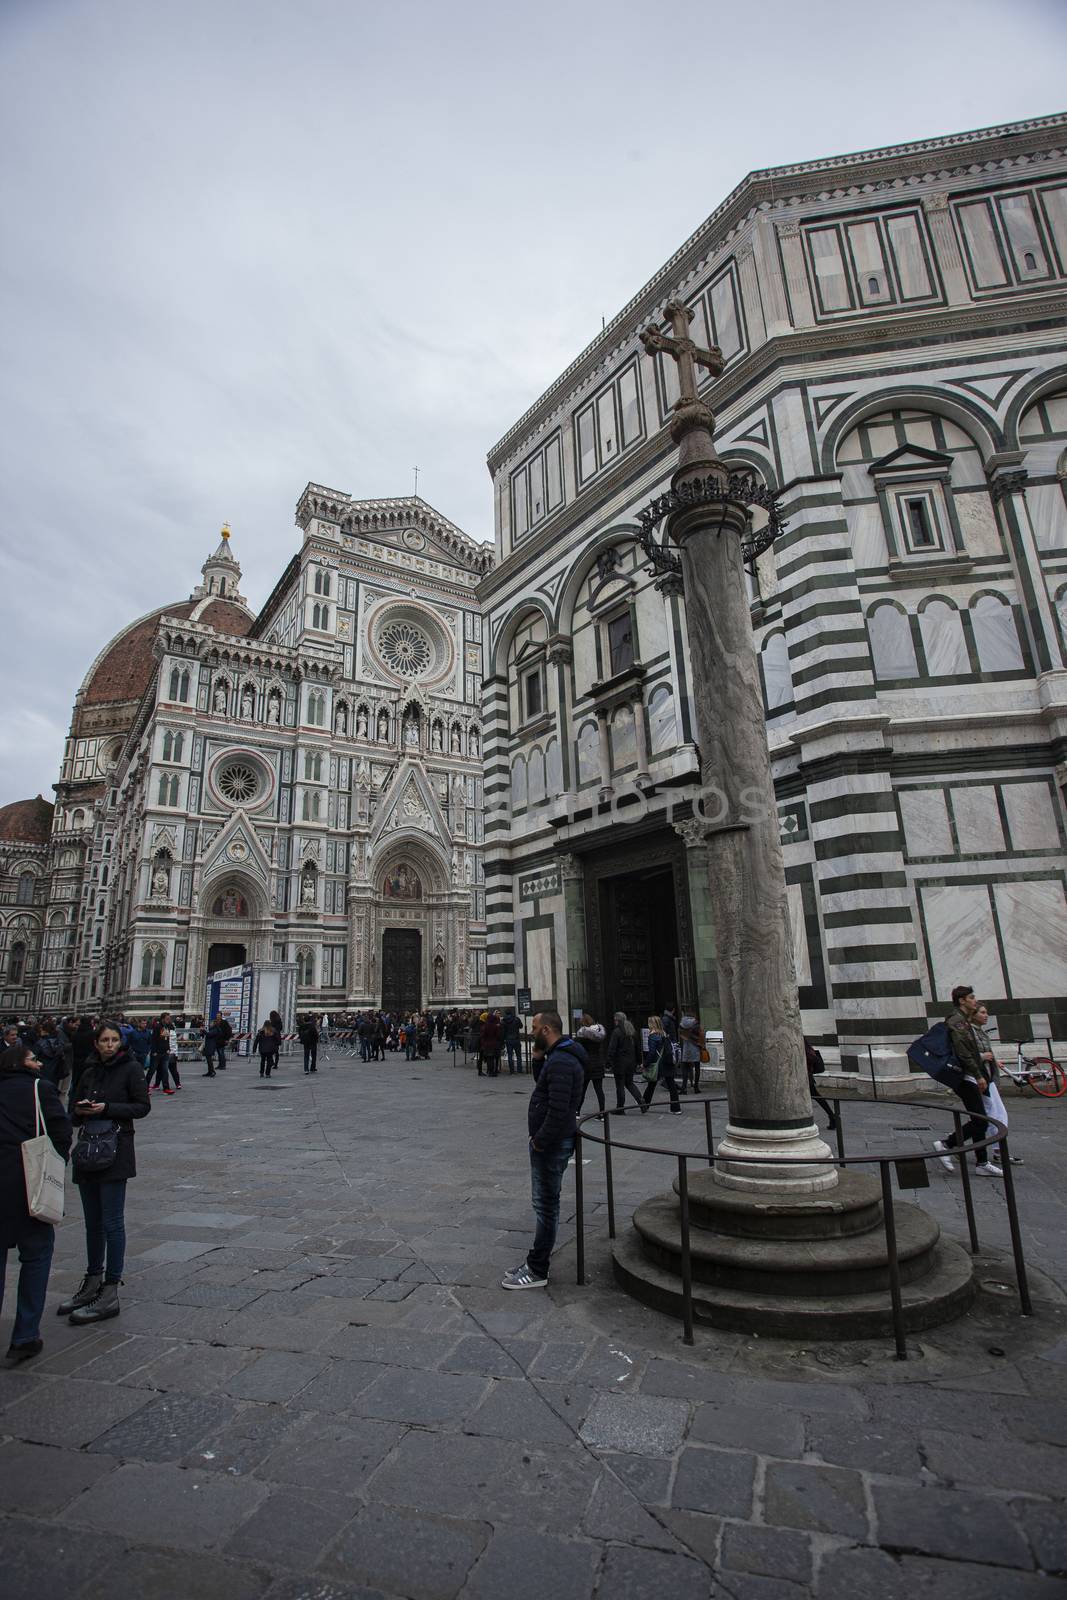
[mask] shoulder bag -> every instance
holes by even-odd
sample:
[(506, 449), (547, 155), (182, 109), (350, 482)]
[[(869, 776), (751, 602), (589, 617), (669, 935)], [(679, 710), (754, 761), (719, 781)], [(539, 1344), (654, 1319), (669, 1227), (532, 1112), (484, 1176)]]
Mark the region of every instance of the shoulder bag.
[(118, 1151), (119, 1124), (111, 1119), (91, 1118), (82, 1124), (71, 1158), (75, 1171), (81, 1175), (105, 1172), (115, 1163)]
[(62, 1220), (64, 1213), (65, 1164), (47, 1133), (40, 1105), (39, 1081), (35, 1077), (33, 1086), (35, 1107), (35, 1135), (22, 1143), (21, 1148), (28, 1210), (32, 1218), (49, 1223), (56, 1223)]

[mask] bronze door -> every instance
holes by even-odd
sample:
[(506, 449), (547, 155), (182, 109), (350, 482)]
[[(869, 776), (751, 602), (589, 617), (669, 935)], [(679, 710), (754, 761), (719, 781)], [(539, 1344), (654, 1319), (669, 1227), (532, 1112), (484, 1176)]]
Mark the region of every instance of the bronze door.
[(421, 936), (418, 929), (385, 929), (382, 941), (382, 1010), (392, 1012), (410, 1013), (419, 1009), (421, 1002)]

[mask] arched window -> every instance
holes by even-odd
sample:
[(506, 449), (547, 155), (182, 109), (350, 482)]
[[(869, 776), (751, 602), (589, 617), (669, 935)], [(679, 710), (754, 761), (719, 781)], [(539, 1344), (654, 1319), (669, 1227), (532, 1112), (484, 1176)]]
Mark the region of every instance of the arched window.
[(10, 952), (8, 967), (8, 981), (14, 985), (21, 984), (25, 972), (26, 954), (26, 944), (20, 940), (13, 945)]
[(764, 700), (768, 715), (784, 710), (793, 705), (794, 699), (787, 645), (784, 633), (776, 632), (768, 636), (763, 645), (760, 658), (761, 674), (763, 680)]
[(983, 672), (1018, 672), (1024, 670), (1024, 661), (1013, 609), (1006, 597), (992, 594), (985, 594), (976, 599), (971, 606), (972, 627), (980, 668)]
[(867, 623), (874, 673), (878, 680), (910, 680), (920, 676), (912, 636), (910, 619), (902, 608), (891, 602), (876, 604), (868, 614)]
[(318, 753), (307, 752), (305, 755), (304, 772), (305, 779), (311, 781), (317, 781), (321, 780), (322, 764), (322, 756)]
[(17, 903), (21, 905), (29, 905), (33, 903), (35, 882), (33, 873), (25, 872), (19, 875), (17, 893)]
[(316, 595), (330, 596), (331, 592), (331, 575), (327, 572), (317, 569), (315, 573), (314, 584), (314, 591)]
[(314, 593), (320, 596), (323, 592), (323, 574), (320, 569), (316, 569), (314, 576)]
[(312, 628), (321, 631), (328, 631), (330, 624), (330, 606), (317, 603), (313, 606), (312, 615)]
[(296, 975), (298, 987), (311, 987), (314, 983), (314, 953), (309, 947), (301, 947), (296, 954)]
[(587, 721), (579, 731), (577, 741), (577, 759), (579, 783), (595, 781), (599, 775), (599, 739), (596, 721)]
[(303, 798), (302, 814), (303, 820), (312, 821), (318, 821), (320, 816), (320, 797), (318, 793), (305, 791)]
[(142, 954), (141, 981), (141, 987), (159, 987), (163, 985), (164, 949), (160, 944), (152, 944), (145, 947)]
[(169, 694), (169, 700), (184, 703), (188, 701), (189, 691), (189, 669), (174, 667), (170, 675)]
[(158, 804), (166, 806), (176, 806), (178, 802), (178, 777), (175, 773), (169, 775), (165, 773), (160, 776), (158, 795)]
[(672, 689), (661, 684), (651, 695), (648, 706), (651, 751), (654, 756), (673, 749), (677, 739), (676, 721)]
[(308, 721), (310, 725), (325, 726), (325, 696), (322, 691), (314, 690), (308, 694)]
[(82, 829), (85, 825), (85, 811), (79, 808), (73, 811), (71, 817), (71, 829)]
[(161, 760), (168, 761), (172, 760), (173, 735), (168, 731), (163, 735)]
[(945, 600), (935, 598), (925, 603), (920, 610), (920, 628), (928, 676), (933, 677), (970, 675), (971, 668), (959, 612)]
[(183, 749), (184, 735), (181, 731), (174, 735), (173, 746), (173, 755), (172, 759), (176, 762), (181, 760)]
[(528, 765), (528, 798), (531, 805), (541, 804), (545, 799), (546, 791), (545, 761), (541, 749), (535, 747), (530, 753)]

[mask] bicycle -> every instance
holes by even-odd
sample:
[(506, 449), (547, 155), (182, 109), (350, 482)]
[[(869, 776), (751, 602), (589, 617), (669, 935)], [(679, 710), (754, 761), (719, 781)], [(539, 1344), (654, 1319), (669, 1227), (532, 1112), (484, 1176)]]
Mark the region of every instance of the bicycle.
[(1020, 1043), (1015, 1063), (1001, 1063), (1003, 1070), (1019, 1088), (1029, 1088), (1045, 1098), (1058, 1098), (1067, 1091), (1067, 1075), (1060, 1064), (1049, 1058), (1029, 1058), (1025, 1057)]

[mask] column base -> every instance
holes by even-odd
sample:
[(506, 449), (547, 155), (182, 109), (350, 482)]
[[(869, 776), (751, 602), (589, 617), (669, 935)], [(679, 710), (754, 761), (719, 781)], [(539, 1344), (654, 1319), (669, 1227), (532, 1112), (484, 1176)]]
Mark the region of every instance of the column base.
[[(765, 1189), (770, 1185), (779, 1193), (808, 1194), (834, 1189), (838, 1183), (838, 1169), (834, 1166), (832, 1153), (813, 1122), (797, 1128), (746, 1128), (728, 1122), (727, 1130), (717, 1149), (718, 1160), (714, 1169), (715, 1182), (724, 1187), (741, 1190)], [(742, 1162), (731, 1162), (732, 1157), (750, 1158)], [(787, 1156), (791, 1165), (780, 1164)], [(752, 1159), (766, 1157), (766, 1163)]]

